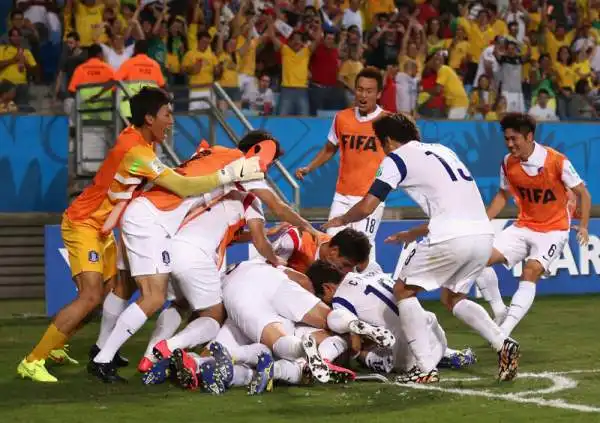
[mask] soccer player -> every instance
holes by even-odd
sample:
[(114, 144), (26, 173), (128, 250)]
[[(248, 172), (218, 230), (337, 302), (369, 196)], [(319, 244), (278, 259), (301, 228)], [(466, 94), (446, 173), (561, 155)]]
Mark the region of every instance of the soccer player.
[[(536, 286), (541, 276), (549, 272), (552, 264), (560, 255), (568, 240), (572, 212), (579, 202), (580, 219), (577, 229), (577, 240), (584, 246), (588, 241), (588, 227), (591, 205), (591, 197), (584, 183), (567, 157), (553, 149), (539, 144), (534, 139), (536, 121), (528, 114), (514, 113), (506, 115), (500, 122), (509, 153), (504, 157), (500, 170), (500, 188), (487, 210), (489, 220), (493, 219), (501, 212), (510, 196), (514, 196), (519, 212), (516, 222), (502, 231), (494, 241), (492, 254), (487, 265), (501, 263), (511, 268), (516, 264), (525, 260), (519, 286), (504, 316), (500, 313), (501, 329), (509, 336), (531, 307), (535, 298)], [(497, 279), (494, 274), (491, 279), (497, 291)], [(578, 203), (571, 198), (571, 192), (577, 197)]]
[[(195, 175), (206, 173), (207, 169), (216, 168), (233, 159), (252, 152), (258, 147), (265, 147), (261, 144), (266, 141), (275, 145), (273, 161), (282, 155), (279, 143), (271, 133), (261, 130), (254, 130), (247, 133), (239, 142), (238, 149), (234, 149), (217, 146), (200, 145), (195, 155), (180, 167), (180, 171), (186, 174)], [(264, 180), (245, 181), (238, 186), (255, 195), (261, 201), (276, 215), (282, 220), (297, 226), (304, 232), (316, 238), (324, 235), (319, 232), (307, 221), (299, 215), (276, 194)], [(144, 355), (138, 365), (138, 370), (143, 373), (148, 371), (154, 363), (153, 349), (157, 342), (172, 336), (181, 323), (181, 314), (178, 305), (163, 310), (159, 315), (156, 326)], [(161, 189), (154, 189), (144, 195), (153, 202), (154, 206), (166, 211), (173, 209), (182, 200)], [(112, 312), (115, 301), (105, 307), (105, 311)], [(126, 303), (126, 299), (119, 299), (123, 310)], [(193, 210), (185, 219), (190, 219), (197, 210)], [(107, 322), (105, 326), (103, 318), (103, 326), (110, 328), (111, 323)], [(202, 237), (202, 233), (198, 233), (197, 237)], [(113, 320), (113, 327), (118, 314)]]
[[(41, 382), (57, 382), (56, 378), (48, 373), (44, 365), (50, 351), (61, 346), (78, 328), (89, 313), (100, 304), (104, 296), (104, 284), (116, 276), (116, 252), (114, 236), (110, 233), (106, 235), (101, 233), (102, 226), (117, 201), (130, 199), (133, 195), (132, 188), (137, 187), (148, 181), (184, 196), (201, 194), (231, 181), (230, 173), (215, 172), (206, 176), (192, 178), (182, 176), (163, 165), (154, 153), (153, 145), (163, 141), (166, 133), (174, 123), (168, 94), (162, 90), (146, 88), (131, 99), (133, 125), (123, 131), (98, 171), (91, 185), (84, 190), (67, 209), (63, 217), (61, 228), (64, 242), (69, 254), (69, 261), (74, 281), (78, 289), (77, 298), (59, 312), (38, 344), (27, 357), (22, 360), (17, 369), (20, 375)], [(239, 163), (227, 170), (238, 174), (243, 170)]]
[(411, 117), (400, 113), (383, 117), (373, 123), (375, 132), (388, 153), (368, 194), (346, 213), (327, 222), (323, 228), (337, 227), (360, 220), (374, 211), (393, 189), (402, 188), (424, 211), (431, 220), (412, 233), (428, 236), (409, 253), (394, 287), (394, 295), (402, 329), (418, 364), (398, 382), (432, 383), (439, 380), (437, 356), (431, 353), (428, 332), (428, 317), (415, 295), (422, 290), (430, 291), (441, 288), (442, 301), (453, 314), (481, 334), (499, 353), (499, 380), (511, 380), (516, 376), (519, 354), (519, 344), (505, 335), (481, 306), (466, 298), (470, 288), (485, 266), (492, 252), (493, 228), (485, 213), (485, 208), (476, 184), (466, 168), (453, 151), (443, 145), (422, 143), (417, 125)]
[[(343, 214), (359, 201), (366, 194), (374, 179), (378, 168), (385, 155), (380, 140), (376, 137), (371, 124), (385, 112), (377, 104), (383, 88), (383, 82), (381, 72), (377, 69), (368, 66), (358, 74), (356, 80), (356, 106), (341, 111), (336, 114), (325, 145), (317, 155), (307, 166), (297, 169), (295, 174), (298, 179), (303, 180), (306, 175), (312, 172), (330, 160), (339, 149), (340, 153), (340, 164), (335, 194), (329, 215), (330, 219)], [(372, 245), (371, 257), (375, 259), (375, 237), (383, 215), (384, 203), (360, 221), (352, 222), (351, 227), (366, 234)], [(344, 227), (327, 229), (328, 234), (333, 235)]]
[(252, 193), (233, 190), (222, 200), (205, 212), (184, 224), (173, 237), (171, 250), (172, 258), (171, 272), (173, 288), (176, 294), (176, 301), (186, 301), (196, 318), (181, 331), (169, 339), (160, 341), (155, 345), (154, 350), (159, 359), (169, 358), (173, 350), (180, 348), (191, 348), (208, 342), (215, 338), (225, 318), (225, 311), (222, 300), (221, 283), (221, 269), (226, 249), (241, 228), (248, 226), (252, 239), (252, 243), (267, 261), (276, 266), (285, 263), (282, 259), (278, 258), (265, 234), (262, 207), (259, 201)]
[[(213, 191), (216, 187), (247, 179), (259, 179), (265, 176), (259, 170), (258, 160), (241, 158), (204, 176), (185, 176), (163, 165), (154, 153), (153, 144), (163, 141), (173, 122), (172, 110), (169, 95), (161, 89), (145, 88), (131, 99), (132, 126), (123, 131), (95, 178), (94, 182), (70, 207), (63, 222), (63, 236), (69, 253), (73, 275), (94, 270), (87, 283), (91, 288), (89, 295), (96, 295), (80, 301), (77, 318), (70, 321), (65, 333), (58, 325), (49, 329), (51, 335), (56, 333), (56, 327), (64, 336), (73, 331), (82, 318), (98, 305), (102, 298), (103, 281), (114, 276), (116, 272), (114, 240), (112, 234), (104, 236), (99, 232), (117, 201), (130, 199), (133, 195), (131, 186), (142, 186), (145, 180), (183, 197), (192, 197)], [(96, 365), (87, 366), (90, 371), (106, 381), (118, 380), (113, 359), (116, 352), (140, 322), (142, 310), (137, 304), (131, 304), (129, 313), (121, 315), (122, 321), (120, 326), (118, 320), (112, 334), (96, 357), (100, 356)], [(157, 272), (164, 268), (153, 264), (149, 276), (140, 278), (142, 296), (139, 302), (147, 311), (161, 306), (151, 293), (160, 292), (161, 284), (169, 276)], [(136, 252), (144, 257), (156, 253), (157, 246), (146, 242), (150, 233), (146, 233), (146, 237), (136, 247)], [(123, 226), (124, 239), (127, 240), (127, 228)], [(153, 301), (148, 304), (149, 296)], [(103, 357), (109, 357), (104, 363)], [(117, 349), (109, 349), (116, 345)], [(130, 259), (130, 263), (137, 263)], [(108, 348), (110, 352), (103, 351)]]

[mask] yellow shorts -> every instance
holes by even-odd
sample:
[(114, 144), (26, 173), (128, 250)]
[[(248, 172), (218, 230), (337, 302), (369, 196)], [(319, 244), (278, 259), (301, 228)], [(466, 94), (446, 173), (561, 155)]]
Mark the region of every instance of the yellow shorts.
[(101, 236), (100, 231), (91, 227), (73, 222), (64, 214), (62, 221), (61, 228), (63, 241), (68, 253), (70, 266), (73, 277), (83, 272), (97, 272), (103, 274), (103, 280), (106, 281), (117, 274), (117, 270), (116, 262), (117, 254), (116, 244), (113, 233), (107, 236)]

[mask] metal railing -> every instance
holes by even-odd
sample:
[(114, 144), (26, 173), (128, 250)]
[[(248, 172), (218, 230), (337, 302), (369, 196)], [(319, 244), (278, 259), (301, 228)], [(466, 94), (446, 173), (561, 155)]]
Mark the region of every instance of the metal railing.
[[(124, 115), (121, 106), (123, 101), (131, 98), (133, 94), (128, 86), (120, 81), (115, 81), (115, 88), (109, 96), (92, 100), (82, 98), (81, 89), (102, 88), (102, 84), (86, 84), (79, 86), (75, 98), (74, 112), (75, 134), (74, 152), (75, 164), (75, 177), (80, 178), (91, 177), (95, 172), (95, 166), (99, 166), (104, 158), (104, 154), (97, 157), (84, 157), (85, 128), (93, 128), (107, 131), (106, 137), (102, 137), (107, 151), (117, 138), (119, 134), (129, 123), (128, 117)], [(209, 119), (209, 141), (214, 144), (217, 140), (216, 124), (220, 125), (228, 137), (237, 145), (241, 139), (229, 124), (225, 115), (211, 98), (204, 97), (184, 99), (176, 95), (174, 100), (176, 104), (206, 103), (207, 108), (185, 111), (185, 115), (194, 118), (206, 115)], [(217, 82), (206, 88), (214, 93), (216, 98), (224, 101), (246, 130), (251, 132), (254, 128), (248, 120)], [(276, 160), (273, 164), (293, 190), (292, 206), (298, 210), (300, 206), (300, 187), (292, 175), (280, 161)], [(160, 145), (160, 149), (173, 166), (179, 166), (182, 162), (175, 151), (173, 132), (171, 132), (167, 140)], [(268, 185), (283, 199), (287, 198), (279, 186), (267, 174), (266, 178)], [(151, 85), (152, 81), (136, 81), (135, 84), (146, 84)], [(198, 138), (188, 137), (192, 143), (198, 143)], [(110, 113), (109, 118), (99, 115)]]

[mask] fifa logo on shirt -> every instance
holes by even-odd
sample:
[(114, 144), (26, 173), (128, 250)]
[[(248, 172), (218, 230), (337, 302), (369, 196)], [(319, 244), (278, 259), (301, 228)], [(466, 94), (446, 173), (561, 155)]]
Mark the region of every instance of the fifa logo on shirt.
[(98, 252), (91, 250), (88, 254), (88, 259), (91, 263), (95, 263), (99, 261), (99, 256)]
[(169, 265), (170, 263), (170, 256), (168, 251), (162, 251), (162, 260), (165, 265)]
[(367, 151), (367, 149), (377, 153), (377, 145), (375, 136), (351, 135), (346, 134), (342, 134), (340, 138), (342, 144), (344, 148)]
[(534, 189), (530, 188), (516, 187), (522, 199), (527, 200), (530, 202), (546, 204), (552, 201), (558, 200), (552, 190), (548, 189)]

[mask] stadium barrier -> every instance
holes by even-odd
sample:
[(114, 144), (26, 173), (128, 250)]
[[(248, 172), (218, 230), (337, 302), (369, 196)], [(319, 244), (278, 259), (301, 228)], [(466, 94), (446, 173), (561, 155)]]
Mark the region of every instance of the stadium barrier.
[[(592, 219), (589, 226), (590, 240), (588, 246), (582, 247), (577, 244), (575, 233), (571, 233), (569, 242), (559, 258), (553, 264), (551, 276), (540, 283), (537, 291), (537, 295), (600, 293), (600, 219)], [(52, 316), (76, 297), (76, 290), (71, 278), (68, 262), (68, 256), (62, 240), (59, 225), (47, 225), (45, 229), (45, 255), (46, 309), (48, 316)], [(382, 221), (376, 240), (377, 260), (385, 272), (394, 273), (401, 246), (385, 244), (384, 239), (392, 234), (422, 223), (416, 220), (410, 221)], [(521, 268), (519, 264), (510, 271), (502, 266), (496, 266), (502, 295), (511, 296), (516, 290)], [(227, 251), (227, 264), (240, 262), (256, 255), (255, 249), (247, 244), (232, 245)], [(510, 220), (498, 219), (493, 222), (497, 233), (512, 222)], [(422, 295), (424, 299), (439, 299), (439, 291)], [(478, 295), (474, 288), (472, 295)]]
[[(3, 115), (0, 119), (0, 187), (0, 212), (61, 212), (66, 208), (68, 199), (67, 189), (68, 125), (64, 116), (37, 116)], [(498, 122), (468, 121), (421, 121), (419, 125), (425, 142), (439, 142), (453, 148), (465, 163), (476, 180), (485, 201), (489, 202), (498, 188), (500, 163), (506, 151)], [(545, 123), (539, 124), (536, 139), (566, 154), (587, 184), (595, 204), (600, 204), (600, 180), (597, 176), (600, 168), (600, 125), (596, 123)], [(254, 127), (268, 130), (281, 140), (285, 153), (281, 160), (284, 166), (291, 171), (306, 164), (325, 143), (332, 119), (319, 118), (248, 117)], [(306, 178), (301, 186), (301, 204), (303, 208), (330, 206), (337, 175), (338, 157)], [(180, 157), (189, 157), (200, 139), (210, 137), (208, 118), (193, 119), (184, 115), (177, 115), (174, 131), (174, 147)], [(413, 202), (402, 193), (393, 193), (386, 204), (390, 207), (414, 206)], [(273, 171), (270, 175), (288, 198), (293, 198), (293, 193), (281, 174)], [(238, 135), (245, 131), (238, 119), (229, 117), (228, 121)], [(219, 125), (216, 135), (218, 142), (228, 146), (227, 137)]]

